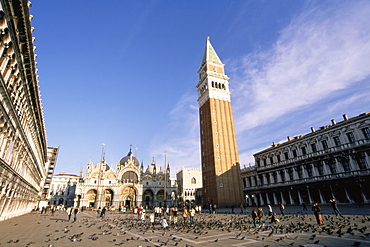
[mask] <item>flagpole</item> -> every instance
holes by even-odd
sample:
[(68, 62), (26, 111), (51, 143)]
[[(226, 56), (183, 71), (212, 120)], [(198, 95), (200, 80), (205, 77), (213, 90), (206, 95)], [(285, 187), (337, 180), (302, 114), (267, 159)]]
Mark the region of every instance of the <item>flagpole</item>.
[(100, 163), (99, 172), (98, 180), (97, 191), (98, 204), (98, 208), (101, 207), (102, 193), (102, 191), (100, 189), (101, 182), (102, 170), (102, 166), (104, 158), (104, 148), (105, 144), (103, 142), (102, 146), (102, 150)]
[(166, 198), (167, 200), (166, 191), (167, 180), (166, 176), (167, 174), (166, 163), (166, 151), (164, 154), (164, 205), (166, 208)]

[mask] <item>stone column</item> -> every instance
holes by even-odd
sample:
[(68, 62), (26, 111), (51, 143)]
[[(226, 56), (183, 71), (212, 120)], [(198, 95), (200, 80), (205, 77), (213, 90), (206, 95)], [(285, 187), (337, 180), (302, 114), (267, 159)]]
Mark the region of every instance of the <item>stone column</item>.
[(289, 196), (290, 204), (292, 205), (296, 204), (295, 203), (292, 196), (290, 190), (289, 192)]
[(320, 190), (319, 188), (318, 190), (320, 199), (320, 203), (326, 203), (325, 199), (324, 199)]
[(315, 167), (313, 163), (308, 164), (311, 166), (313, 178), (314, 177), (315, 179), (318, 175)]
[(282, 180), (280, 172), (276, 171), (274, 172), (276, 172), (277, 182), (280, 183), (282, 182)]
[(328, 171), (330, 170), (328, 169), (325, 161), (321, 161), (321, 162), (323, 166), (323, 171), (324, 175), (329, 175), (332, 173)]
[(267, 176), (267, 174), (263, 174), (263, 185), (267, 185), (268, 184), (266, 176)]
[(292, 168), (293, 176), (293, 180), (298, 180), (299, 178), (298, 173), (296, 167), (294, 167)]
[(267, 204), (270, 204), (271, 206), (271, 203), (268, 192), (265, 193), (266, 195)]
[(273, 197), (275, 206), (277, 203), (278, 205), (277, 196), (276, 198), (276, 194), (277, 193), (273, 192)]
[(335, 163), (336, 168), (337, 166), (337, 173), (343, 173), (345, 172), (343, 166), (341, 162), (339, 162), (337, 157), (334, 157)]
[(262, 193), (259, 193), (260, 204), (263, 205), (265, 205), (264, 198), (263, 200)]
[(287, 175), (287, 170), (285, 169), (283, 169), (285, 178), (285, 181), (291, 181), (291, 178), (290, 180), (288, 173)]
[(353, 201), (350, 197), (348, 193), (346, 188), (344, 187), (345, 192), (347, 200), (348, 200), (352, 205)]
[(359, 168), (355, 162), (353, 160), (351, 155), (348, 155), (348, 160), (351, 171), (351, 172), (355, 172), (356, 174), (359, 172), (356, 172), (360, 169)]
[(271, 184), (276, 183), (276, 182), (274, 178), (272, 172), (269, 173), (270, 178), (270, 182)]
[(298, 197), (300, 205), (303, 203), (303, 199), (301, 195), (300, 190), (298, 190)]
[(286, 204), (283, 194), (282, 190), (280, 193), (281, 198), (281, 202), (285, 205)]
[(308, 185), (307, 187), (307, 191), (309, 199), (309, 203), (312, 204), (313, 202), (310, 192)]

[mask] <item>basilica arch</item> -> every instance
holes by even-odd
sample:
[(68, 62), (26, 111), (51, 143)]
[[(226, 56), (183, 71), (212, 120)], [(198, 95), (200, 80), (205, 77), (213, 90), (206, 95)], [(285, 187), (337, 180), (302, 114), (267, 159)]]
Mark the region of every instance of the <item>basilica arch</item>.
[(104, 202), (104, 206), (108, 207), (112, 206), (113, 199), (114, 193), (111, 189), (105, 189), (104, 192), (104, 199), (103, 197)]
[(158, 203), (158, 206), (163, 207), (161, 206), (165, 206), (164, 203), (164, 190), (159, 190), (156, 195), (156, 199)]
[(121, 193), (120, 206), (125, 206), (129, 208), (133, 208), (132, 207), (137, 205), (137, 195), (138, 193), (135, 187), (131, 186), (126, 186), (122, 189)]
[(146, 190), (143, 194), (143, 206), (147, 207), (151, 207), (154, 206), (154, 194), (152, 190), (150, 189)]
[(94, 207), (96, 203), (97, 195), (97, 190), (93, 189), (91, 189), (87, 191), (86, 195), (87, 203), (88, 207)]

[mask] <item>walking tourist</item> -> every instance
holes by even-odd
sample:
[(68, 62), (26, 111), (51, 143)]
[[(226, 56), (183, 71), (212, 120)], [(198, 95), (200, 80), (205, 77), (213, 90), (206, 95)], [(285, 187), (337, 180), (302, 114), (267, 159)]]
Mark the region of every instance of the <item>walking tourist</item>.
[(77, 207), (75, 207), (73, 211), (74, 215), (74, 222), (78, 221), (77, 220), (77, 215), (79, 212), (79, 208)]
[(73, 211), (73, 206), (72, 206), (68, 208), (67, 208), (66, 212), (68, 216), (68, 221), (72, 220), (71, 219), (71, 218)]
[(252, 210), (251, 214), (253, 222), (254, 227), (256, 227), (256, 220), (258, 216), (256, 210)]
[(261, 224), (262, 222), (262, 218), (264, 217), (264, 213), (261, 207), (260, 206), (257, 210), (258, 222), (259, 223)]
[(331, 206), (333, 210), (337, 217), (338, 215), (342, 216), (342, 215), (339, 210), (338, 207), (337, 201), (335, 199), (331, 199), (329, 202), (331, 203)]
[(322, 219), (321, 209), (318, 205), (318, 203), (314, 203), (312, 207), (312, 212), (313, 210), (317, 223), (317, 224), (322, 225), (324, 224), (323, 217)]
[(285, 207), (283, 203), (279, 202), (279, 205), (280, 211), (282, 215), (283, 217), (284, 215), (284, 211)]

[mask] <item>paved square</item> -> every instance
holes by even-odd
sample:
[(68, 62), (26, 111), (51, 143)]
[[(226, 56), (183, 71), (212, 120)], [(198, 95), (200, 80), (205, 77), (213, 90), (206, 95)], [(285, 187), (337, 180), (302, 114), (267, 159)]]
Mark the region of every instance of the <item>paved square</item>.
[[(181, 216), (176, 225), (172, 224), (165, 230), (159, 223), (160, 218), (156, 218), (155, 226), (150, 226), (147, 213), (145, 221), (138, 220), (137, 216), (131, 213), (123, 214), (116, 212), (109, 212), (104, 219), (98, 218), (95, 211), (84, 211), (79, 214), (76, 222), (68, 222), (66, 213), (62, 211), (58, 212), (53, 216), (49, 214), (43, 215), (32, 213), (0, 222), (0, 238), (1, 246), (83, 246), (202, 246), (347, 246), (370, 246), (370, 206), (366, 204), (365, 208), (349, 207), (340, 209), (345, 217), (334, 216), (329, 206), (322, 206), (325, 224), (321, 226), (317, 225), (312, 212), (300, 212), (300, 207), (287, 207), (285, 216), (279, 215), (280, 222), (271, 225), (269, 218), (265, 216), (263, 222), (254, 226), (250, 214), (232, 214), (228, 211), (219, 210), (218, 214), (212, 214), (204, 213), (196, 216), (194, 225), (184, 224)], [(249, 208), (249, 212), (253, 209)]]

